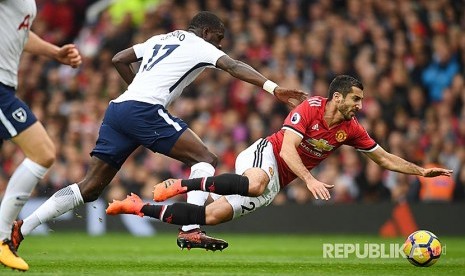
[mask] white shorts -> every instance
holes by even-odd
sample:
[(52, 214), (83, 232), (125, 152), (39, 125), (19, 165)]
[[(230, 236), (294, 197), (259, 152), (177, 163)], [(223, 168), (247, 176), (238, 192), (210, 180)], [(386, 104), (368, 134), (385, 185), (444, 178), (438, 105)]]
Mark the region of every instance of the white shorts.
[(260, 168), (264, 170), (270, 178), (270, 180), (263, 194), (257, 197), (251, 197), (236, 195), (224, 196), (234, 209), (234, 218), (236, 218), (250, 213), (263, 206), (269, 205), (280, 191), (278, 169), (273, 150), (272, 144), (265, 139), (260, 139), (239, 154), (236, 160), (236, 174), (242, 175), (247, 169), (254, 168)]

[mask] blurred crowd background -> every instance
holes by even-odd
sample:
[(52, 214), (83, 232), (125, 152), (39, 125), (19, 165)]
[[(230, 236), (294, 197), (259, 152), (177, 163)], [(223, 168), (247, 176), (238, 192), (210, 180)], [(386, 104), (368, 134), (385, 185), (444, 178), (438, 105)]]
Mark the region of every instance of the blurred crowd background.
[[(62, 187), (83, 180), (90, 160), (89, 154), (95, 143), (103, 114), (109, 101), (125, 91), (127, 86), (113, 67), (111, 59), (117, 52), (158, 34), (186, 28), (193, 15), (202, 10), (213, 11), (224, 20), (227, 30), (222, 49), (232, 57), (248, 63), (281, 86), (301, 88), (311, 95), (327, 96), (328, 83), (338, 74), (349, 74), (358, 77), (365, 87), (363, 107), (358, 117), (371, 136), (386, 150), (422, 166), (436, 165), (454, 169), (453, 178), (438, 178), (427, 180), (383, 170), (350, 147), (343, 147), (313, 171), (316, 179), (335, 184), (330, 202), (314, 201), (303, 183), (297, 180), (279, 193), (274, 204), (284, 204), (288, 202), (324, 204), (360, 202), (439, 201), (464, 201), (465, 161), (465, 0), (236, 0), (206, 0), (202, 1), (152, 0), (37, 0), (38, 15), (31, 27), (39, 36), (56, 44), (75, 43), (83, 56), (83, 65), (77, 70), (59, 65), (52, 61), (23, 53), (20, 70), (18, 96), (27, 102), (50, 134), (58, 149), (56, 162), (34, 192), (34, 196), (47, 197)], [(170, 108), (172, 114), (183, 119), (220, 158), (216, 173), (233, 172), (236, 155), (260, 137), (264, 137), (280, 129), (289, 109), (263, 90), (238, 80), (219, 70), (207, 69)], [(187, 178), (190, 169), (179, 162), (140, 148), (130, 157), (105, 193), (105, 199), (122, 198), (130, 191), (151, 199), (153, 185), (169, 177)], [(4, 192), (9, 177), (24, 157), (19, 149), (8, 140), (1, 146), (0, 163), (0, 197)]]

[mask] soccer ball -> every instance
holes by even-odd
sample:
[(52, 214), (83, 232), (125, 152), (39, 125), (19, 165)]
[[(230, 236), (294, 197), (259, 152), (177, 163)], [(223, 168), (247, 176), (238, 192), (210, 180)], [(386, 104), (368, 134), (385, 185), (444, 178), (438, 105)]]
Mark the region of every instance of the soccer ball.
[(409, 235), (407, 239), (404, 244), (403, 251), (408, 259), (413, 265), (418, 266), (430, 266), (437, 262), (437, 261), (441, 255), (441, 244), (439, 240), (436, 235), (428, 231), (424, 230), (419, 230)]

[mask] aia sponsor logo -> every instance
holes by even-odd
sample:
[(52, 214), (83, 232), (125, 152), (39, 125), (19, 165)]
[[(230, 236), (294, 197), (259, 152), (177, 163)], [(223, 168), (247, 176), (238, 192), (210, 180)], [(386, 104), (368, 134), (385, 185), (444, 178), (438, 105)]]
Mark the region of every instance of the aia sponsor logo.
[(25, 29), (28, 30), (30, 29), (30, 17), (31, 17), (30, 15), (26, 15), (22, 22), (19, 24), (18, 29), (19, 30)]

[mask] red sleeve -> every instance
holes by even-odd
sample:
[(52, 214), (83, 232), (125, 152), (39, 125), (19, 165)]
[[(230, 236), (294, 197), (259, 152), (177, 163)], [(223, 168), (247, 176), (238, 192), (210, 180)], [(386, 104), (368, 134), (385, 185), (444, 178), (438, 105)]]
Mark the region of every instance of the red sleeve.
[(304, 101), (299, 105), (292, 110), (287, 117), (284, 122), (283, 127), (285, 129), (292, 129), (303, 137), (309, 124), (310, 124), (311, 116), (311, 110), (308, 101)]
[(377, 147), (378, 146), (376, 142), (372, 139), (362, 125), (361, 126), (355, 118), (353, 122), (352, 133), (352, 139), (351, 139), (347, 141), (347, 145), (353, 146), (354, 147), (358, 150), (363, 151), (371, 151)]

